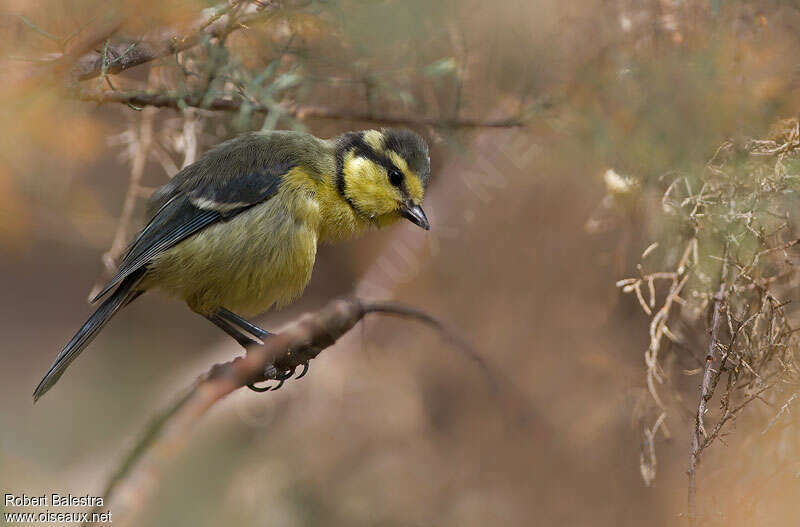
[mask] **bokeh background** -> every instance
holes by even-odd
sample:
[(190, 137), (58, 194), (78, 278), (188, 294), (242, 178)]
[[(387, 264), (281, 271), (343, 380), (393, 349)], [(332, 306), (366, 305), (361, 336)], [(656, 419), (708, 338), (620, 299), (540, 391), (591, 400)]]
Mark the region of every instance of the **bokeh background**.
[[(554, 525), (684, 525), (690, 413), (669, 416), (670, 437), (657, 436), (657, 478), (647, 487), (640, 473), (642, 407), (648, 404), (644, 373), (648, 318), (614, 284), (632, 273), (653, 226), (623, 206), (609, 206), (603, 175), (610, 168), (644, 182), (704, 165), (726, 138), (762, 137), (777, 120), (797, 114), (800, 6), (788, 1), (592, 1), (367, 1), (287, 2), (271, 18), (230, 33), (223, 55), (214, 41), (102, 79), (82, 81), (83, 90), (183, 90), (209, 79), (207, 64), (216, 63), (220, 71), (205, 88), (220, 97), (243, 90), (270, 109), (266, 113), (142, 108), (82, 101), (40, 72), (82, 34), (109, 18), (121, 21), (112, 41), (158, 36), (160, 28), (183, 27), (211, 5), (191, 0), (124, 2), (3, 0), (0, 6), (0, 327), (0, 487), (3, 492), (96, 494), (150, 417), (211, 365), (241, 353), (222, 333), (175, 301), (148, 294), (114, 319), (53, 390), (34, 407), (30, 393), (63, 344), (88, 315), (87, 293), (108, 271), (103, 259), (118, 233), (127, 195), (135, 197), (128, 234), (141, 225), (145, 195), (199, 152), (247, 128), (303, 128), (321, 137), (382, 125), (380, 115), (400, 116), (432, 144), (433, 179), (425, 207), (433, 227), (429, 234), (406, 224), (320, 251), (312, 283), (300, 302), (258, 320), (271, 330), (343, 293), (399, 300), (426, 310), (459, 329), (504, 377), (503, 390), (493, 394), (481, 372), (428, 328), (405, 321), (370, 318), (314, 361), (308, 376), (268, 395), (241, 390), (212, 408), (163, 475), (156, 498), (140, 506), (139, 525), (402, 526)], [(770, 470), (769, 443), (748, 444), (750, 458), (732, 456), (745, 421), (703, 458), (698, 483), (708, 525), (791, 525), (797, 520), (797, 477), (769, 489), (753, 473)], [(335, 108), (341, 118), (328, 119), (277, 110), (279, 104)], [(130, 175), (147, 134), (152, 136), (140, 167), (142, 181), (131, 191)], [(520, 120), (524, 126), (458, 126), (506, 119)]]

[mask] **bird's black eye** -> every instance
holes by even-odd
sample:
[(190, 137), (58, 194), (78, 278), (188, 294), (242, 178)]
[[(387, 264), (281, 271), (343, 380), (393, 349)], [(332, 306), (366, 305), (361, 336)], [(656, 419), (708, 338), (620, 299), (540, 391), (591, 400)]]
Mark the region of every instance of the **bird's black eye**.
[(398, 187), (402, 184), (403, 178), (403, 174), (397, 168), (392, 168), (388, 170), (389, 181), (392, 185)]

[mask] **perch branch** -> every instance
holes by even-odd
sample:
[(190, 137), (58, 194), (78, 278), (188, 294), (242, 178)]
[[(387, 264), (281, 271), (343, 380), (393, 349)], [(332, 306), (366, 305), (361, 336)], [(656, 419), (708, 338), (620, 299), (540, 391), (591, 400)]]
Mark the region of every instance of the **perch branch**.
[(271, 365), (282, 371), (291, 370), (314, 358), (344, 335), (369, 313), (382, 313), (415, 319), (432, 326), (469, 357), (480, 365), (484, 372), (488, 372), (485, 362), (464, 340), (433, 317), (419, 310), (392, 303), (369, 303), (354, 299), (339, 299), (332, 302), (316, 313), (304, 315), (277, 334), (265, 340), (264, 345), (250, 348), (247, 354), (228, 362), (214, 365), (208, 372), (199, 377), (192, 387), (170, 407), (150, 423), (127, 457), (122, 461), (109, 480), (103, 492), (104, 503), (108, 504), (112, 498), (121, 497), (128, 512), (114, 512), (130, 520), (155, 489), (160, 469), (185, 445), (189, 430), (212, 406), (232, 392), (249, 384), (267, 380), (264, 373)]
[(224, 111), (233, 112), (238, 111), (246, 104), (253, 113), (267, 113), (271, 111), (277, 111), (302, 120), (311, 118), (335, 120), (342, 119), (367, 122), (378, 122), (390, 125), (413, 125), (458, 128), (506, 128), (523, 126), (524, 120), (516, 118), (509, 118), (488, 120), (464, 118), (451, 119), (432, 117), (419, 117), (391, 114), (380, 114), (336, 109), (314, 105), (289, 105), (281, 104), (269, 105), (248, 101), (219, 98), (204, 102), (202, 94), (173, 94), (146, 92), (100, 92), (83, 90), (74, 93), (73, 97), (85, 102), (108, 103), (118, 103), (140, 107), (149, 106), (179, 110), (188, 107), (195, 107), (213, 111)]

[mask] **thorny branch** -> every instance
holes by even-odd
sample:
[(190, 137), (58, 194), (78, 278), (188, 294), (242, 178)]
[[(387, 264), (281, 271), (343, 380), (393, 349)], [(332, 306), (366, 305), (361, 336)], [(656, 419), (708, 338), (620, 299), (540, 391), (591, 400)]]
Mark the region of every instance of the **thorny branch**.
[(135, 518), (136, 510), (152, 495), (158, 482), (158, 475), (165, 465), (185, 445), (189, 430), (211, 407), (230, 393), (249, 384), (268, 380), (265, 374), (271, 366), (282, 371), (292, 371), (316, 357), (349, 331), (369, 313), (378, 313), (398, 316), (417, 320), (433, 327), (461, 352), (478, 365), (493, 387), (497, 387), (491, 370), (479, 355), (462, 337), (435, 318), (417, 309), (393, 303), (380, 303), (364, 302), (357, 299), (337, 299), (315, 313), (304, 315), (277, 334), (265, 340), (264, 346), (250, 348), (246, 355), (225, 363), (217, 364), (204, 374), (172, 405), (154, 419), (146, 428), (138, 441), (111, 476), (103, 492), (104, 503), (121, 496), (125, 502), (120, 505), (129, 509), (121, 517)]

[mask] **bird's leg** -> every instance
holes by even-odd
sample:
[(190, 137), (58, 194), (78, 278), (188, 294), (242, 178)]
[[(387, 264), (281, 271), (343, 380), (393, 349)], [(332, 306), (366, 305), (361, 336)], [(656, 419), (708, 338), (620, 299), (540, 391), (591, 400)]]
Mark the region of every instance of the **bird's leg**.
[[(247, 348), (254, 344), (263, 344), (261, 338), (274, 335), (227, 309), (221, 307), (212, 315), (206, 317), (240, 343), (243, 347)], [(267, 380), (275, 380), (279, 383), (274, 386), (257, 387), (253, 383), (246, 385), (252, 390), (257, 392), (274, 391), (280, 389), (286, 381), (294, 375), (296, 367), (281, 371), (272, 363), (265, 369), (264, 376)], [(301, 378), (308, 372), (310, 357), (301, 363), (303, 370), (297, 378)], [(318, 353), (312, 353), (312, 357), (316, 355)]]
[(263, 341), (258, 338), (252, 337), (237, 327), (227, 322), (227, 321), (216, 314), (212, 315), (203, 315), (211, 322), (224, 331), (246, 349), (250, 346), (255, 345), (263, 345)]
[(273, 335), (273, 334), (256, 325), (237, 314), (223, 307), (219, 307), (216, 313), (216, 316), (237, 327), (261, 339), (265, 337)]
[[(238, 331), (240, 335), (246, 332), (260, 339), (268, 336), (272, 336), (273, 334), (254, 324), (237, 314), (223, 307), (219, 307), (214, 316), (219, 320), (225, 323), (228, 327), (233, 328)], [(294, 370), (290, 372), (278, 372), (274, 365), (269, 365), (265, 370), (264, 375), (266, 379), (279, 381), (278, 385), (274, 387), (267, 386), (263, 387), (257, 387), (253, 382), (247, 385), (252, 391), (261, 392), (279, 389), (288, 378), (293, 374)], [(247, 349), (247, 344), (243, 346)]]

